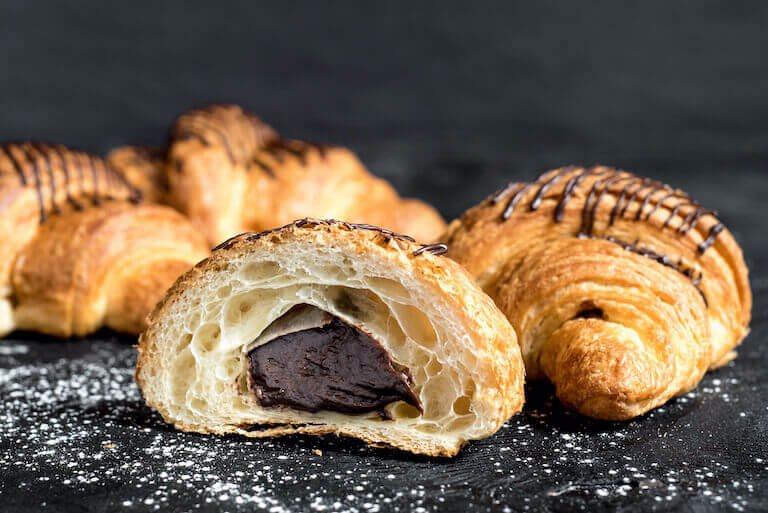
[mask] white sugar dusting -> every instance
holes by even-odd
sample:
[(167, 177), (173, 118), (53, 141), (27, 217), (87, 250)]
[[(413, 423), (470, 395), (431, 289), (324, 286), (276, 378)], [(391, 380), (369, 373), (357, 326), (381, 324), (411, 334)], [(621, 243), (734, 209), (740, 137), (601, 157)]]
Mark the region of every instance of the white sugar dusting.
[[(726, 421), (734, 433), (747, 432), (763, 406), (742, 407), (739, 400), (740, 381), (727, 372), (707, 377), (698, 389), (634, 422), (615, 424), (586, 421), (552, 403), (552, 399), (535, 398), (524, 413), (515, 417), (490, 439), (470, 443), (455, 461), (431, 459), (367, 447), (360, 442), (333, 437), (265, 440), (185, 434), (174, 430), (144, 405), (133, 379), (134, 350), (122, 342), (72, 341), (73, 357), (52, 360), (43, 358), (54, 342), (0, 343), (0, 495), (5, 498), (26, 497), (24, 505), (44, 508), (53, 496), (76, 502), (82, 497), (100, 496), (112, 510), (161, 511), (172, 509), (230, 511), (316, 511), (321, 512), (438, 511), (461, 503), (464, 510), (537, 511), (544, 509), (610, 509), (632, 503), (650, 510), (692, 502), (745, 512), (768, 480), (768, 452), (755, 453), (748, 468), (736, 468), (720, 453), (729, 449), (707, 441), (706, 427), (693, 424), (689, 412), (717, 405), (734, 413)], [(698, 447), (691, 447), (691, 433), (697, 433)], [(48, 363), (30, 364), (37, 359)]]
[(5, 344), (0, 346), (0, 356), (7, 356), (25, 354), (29, 353), (29, 347), (25, 345), (21, 344)]

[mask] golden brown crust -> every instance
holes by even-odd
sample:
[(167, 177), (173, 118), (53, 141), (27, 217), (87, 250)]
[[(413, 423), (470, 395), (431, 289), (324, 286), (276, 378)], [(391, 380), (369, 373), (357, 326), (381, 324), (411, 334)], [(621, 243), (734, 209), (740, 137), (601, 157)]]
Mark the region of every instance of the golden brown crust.
[[(276, 132), (252, 113), (236, 105), (210, 105), (182, 114), (174, 124), (169, 135), (170, 143), (168, 150), (171, 160), (184, 159), (187, 151), (195, 151), (204, 148), (211, 148), (224, 153), (230, 164), (248, 165), (253, 153), (266, 144), (279, 139)], [(175, 166), (184, 166), (183, 162), (176, 162)]]
[[(445, 223), (435, 209), (417, 200), (401, 199), (389, 183), (371, 175), (353, 153), (345, 148), (284, 139), (247, 110), (235, 105), (214, 105), (181, 115), (172, 129), (162, 174), (169, 187), (163, 200), (186, 215), (205, 233), (212, 245), (240, 232), (269, 229), (306, 216), (343, 219), (352, 222), (376, 224), (411, 235), (420, 240), (431, 241), (445, 229)], [(144, 168), (138, 173), (127, 149), (113, 152), (115, 164), (142, 184), (145, 176), (157, 174)]]
[(260, 429), (242, 428), (235, 426), (208, 429), (202, 428), (198, 425), (187, 425), (168, 418), (160, 412), (166, 422), (173, 424), (175, 428), (185, 432), (222, 435), (237, 434), (251, 438), (265, 438), (301, 434), (318, 436), (331, 434), (358, 438), (373, 447), (401, 449), (418, 454), (433, 457), (445, 457), (449, 458), (455, 456), (467, 442), (437, 444), (424, 442), (419, 440), (410, 440), (406, 443), (396, 438), (386, 439), (379, 433), (373, 434), (364, 429), (348, 427), (337, 427), (318, 425), (277, 425)]
[[(739, 246), (710, 210), (704, 208), (686, 194), (655, 181), (606, 167), (585, 168), (567, 167), (546, 173), (532, 183), (513, 183), (452, 223), (445, 237), (452, 257), (465, 266), (497, 303), (517, 329), (529, 375), (535, 379), (546, 377), (555, 383), (560, 399), (584, 413), (600, 418), (619, 419), (634, 417), (695, 386), (707, 368), (714, 368), (732, 356), (732, 349), (747, 335), (752, 303), (747, 272)], [(580, 319), (581, 309), (600, 314), (598, 319)]]
[(8, 281), (11, 266), (16, 255), (34, 235), (39, 225), (62, 209), (80, 209), (94, 206), (111, 199), (137, 201), (141, 198), (139, 191), (129, 185), (121, 173), (108, 166), (99, 158), (55, 144), (30, 142), (0, 143), (0, 232), (14, 235), (6, 238), (0, 252), (0, 284)]
[[(301, 426), (283, 425), (261, 432), (247, 430), (238, 423), (224, 423), (188, 422), (170, 403), (159, 384), (165, 369), (161, 362), (168, 361), (167, 345), (173, 343), (162, 335), (178, 321), (178, 313), (189, 300), (191, 292), (209, 285), (219, 273), (229, 276), (233, 271), (233, 262), (245, 260), (252, 254), (271, 254), (274, 248), (292, 244), (307, 248), (335, 248), (347, 255), (355, 255), (359, 258), (383, 261), (419, 278), (421, 292), (432, 294), (451, 308), (453, 322), (465, 328), (471, 336), (455, 347), (453, 351), (467, 351), (485, 381), (473, 392), (487, 409), (488, 421), (493, 427), (485, 436), (499, 428), (507, 418), (522, 407), (524, 372), (513, 329), (488, 297), (477, 288), (464, 270), (450, 259), (440, 256), (445, 250), (444, 245), (426, 245), (415, 242), (412, 238), (369, 226), (335, 221), (304, 219), (267, 232), (242, 234), (221, 244), (212, 255), (176, 281), (149, 316), (149, 327), (140, 338), (136, 378), (149, 405), (160, 411), (164, 418), (182, 430), (212, 433), (238, 433), (248, 436), (272, 436), (296, 432), (312, 434), (336, 433), (358, 437), (370, 443), (382, 443), (423, 454), (450, 456), (456, 454), (464, 442), (460, 439), (431, 440), (416, 436), (409, 438), (360, 425), (336, 426), (307, 423)], [(285, 423), (268, 417), (258, 423)]]
[(137, 333), (143, 328), (145, 315), (169, 284), (184, 270), (207, 254), (205, 241), (182, 216), (168, 208), (156, 206), (137, 206), (141, 192), (129, 185), (124, 176), (99, 158), (58, 145), (39, 143), (7, 143), (0, 145), (0, 223), (8, 234), (0, 258), (0, 282), (4, 300), (12, 305), (12, 320), (1, 328), (6, 332), (14, 328), (34, 330), (60, 336), (83, 335), (106, 325), (122, 331)]
[(307, 216), (322, 218), (337, 218), (352, 222), (383, 226), (401, 233), (407, 233), (418, 240), (430, 241), (445, 228), (444, 222), (433, 208), (417, 200), (401, 199), (388, 182), (371, 175), (355, 155), (345, 148), (312, 144), (300, 141), (281, 140), (267, 146), (255, 154), (248, 184), (249, 197), (263, 199), (249, 202), (245, 211), (246, 224), (251, 232), (273, 228)]

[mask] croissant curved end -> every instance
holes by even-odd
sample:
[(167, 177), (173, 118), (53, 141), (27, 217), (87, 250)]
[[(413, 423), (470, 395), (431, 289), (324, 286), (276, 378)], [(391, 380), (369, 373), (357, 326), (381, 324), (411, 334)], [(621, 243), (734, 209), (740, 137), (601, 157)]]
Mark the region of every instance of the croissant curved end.
[(568, 322), (554, 332), (542, 350), (540, 363), (544, 372), (556, 387), (556, 394), (563, 403), (587, 415), (607, 420), (623, 420), (634, 417), (648, 409), (649, 401), (662, 402), (667, 399), (658, 397), (667, 387), (669, 380), (660, 370), (666, 367), (645, 346), (634, 331), (621, 325), (598, 319), (576, 319)]

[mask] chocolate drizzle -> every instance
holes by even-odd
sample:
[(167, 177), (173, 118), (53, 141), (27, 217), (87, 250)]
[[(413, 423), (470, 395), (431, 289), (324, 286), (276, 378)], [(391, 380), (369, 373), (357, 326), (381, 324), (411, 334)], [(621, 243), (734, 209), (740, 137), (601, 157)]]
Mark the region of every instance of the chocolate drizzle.
[(434, 255), (440, 255), (445, 254), (448, 250), (448, 245), (441, 243), (425, 245), (413, 252), (414, 257), (426, 252), (432, 253)]
[(718, 224), (713, 226), (708, 236), (704, 241), (699, 244), (697, 248), (700, 253), (703, 253), (713, 245), (718, 234), (722, 232), (725, 228), (723, 224)]
[(195, 139), (205, 146), (212, 146), (218, 143), (225, 149), (228, 159), (232, 165), (247, 163), (257, 149), (267, 143), (277, 138), (276, 132), (252, 113), (235, 105), (210, 105), (181, 115), (175, 123), (169, 135), (169, 149), (174, 142), (178, 142)]
[[(276, 178), (276, 166), (285, 163), (288, 157), (294, 157), (303, 167), (308, 165), (307, 155), (314, 150), (325, 160), (327, 154), (328, 146), (321, 144), (280, 138), (274, 130), (263, 122), (254, 114), (236, 105), (211, 105), (184, 114), (178, 118), (169, 135), (169, 143), (165, 152), (168, 159), (173, 143), (195, 139), (205, 146), (221, 146), (227, 154), (228, 159), (232, 165), (244, 165), (248, 170), (259, 169), (272, 178)], [(175, 162), (177, 171), (181, 172), (183, 168), (183, 156)]]
[(130, 148), (133, 150), (131, 162), (136, 165), (140, 165), (147, 161), (162, 161), (164, 156), (164, 152), (161, 148), (141, 146), (134, 146)]
[[(39, 222), (45, 222), (49, 213), (59, 214), (61, 209), (57, 202), (58, 188), (62, 187), (66, 199), (72, 207), (79, 210), (84, 207), (76, 198), (90, 198), (94, 205), (100, 204), (102, 200), (121, 199), (137, 202), (141, 200), (141, 193), (129, 184), (123, 175), (117, 170), (106, 165), (103, 160), (80, 151), (72, 150), (60, 145), (31, 142), (9, 142), (0, 144), (0, 177), (8, 168), (8, 163), (19, 178), (22, 187), (34, 187), (39, 209)], [(75, 174), (69, 164), (73, 163)]]
[[(60, 214), (61, 211), (59, 207), (56, 203), (56, 177), (53, 169), (52, 160), (50, 159), (44, 159), (46, 166), (47, 174), (49, 182), (50, 187), (51, 207), (54, 214)], [(33, 147), (38, 154), (42, 155), (38, 147)]]
[[(608, 226), (612, 226), (617, 219), (626, 218), (630, 206), (638, 205), (634, 217), (634, 221), (646, 221), (662, 207), (670, 210), (662, 228), (668, 228), (682, 209), (688, 209), (679, 225), (674, 228), (677, 233), (683, 235), (693, 229), (701, 218), (707, 215), (717, 217), (717, 211), (702, 207), (694, 198), (661, 182), (647, 178), (639, 177), (625, 171), (601, 167), (581, 168), (569, 166), (564, 168), (543, 174), (535, 182), (525, 183), (511, 183), (491, 198), (491, 203), (495, 204), (507, 200), (501, 218), (506, 221), (512, 216), (516, 208), (527, 192), (536, 188), (536, 192), (529, 206), (529, 211), (536, 211), (541, 205), (545, 195), (552, 187), (565, 178), (569, 177), (563, 188), (554, 211), (555, 222), (562, 222), (566, 207), (584, 180), (589, 177), (597, 178), (587, 193), (582, 212), (582, 222), (578, 234), (582, 236), (593, 236), (597, 210), (605, 195), (618, 193), (618, 197), (609, 217)], [(717, 236), (725, 227), (719, 222), (710, 228), (707, 238), (696, 247), (701, 254), (713, 245)], [(615, 188), (619, 185), (623, 186), (618, 192)]]
[[(542, 175), (531, 183), (511, 183), (490, 199), (491, 205), (506, 201), (501, 217), (505, 221), (511, 218), (526, 193), (536, 190), (528, 208), (531, 212), (539, 209), (547, 192), (554, 186), (567, 178), (554, 210), (554, 219), (558, 224), (563, 221), (566, 206), (574, 196), (582, 183), (588, 178), (596, 178), (585, 195), (578, 237), (604, 239), (619, 245), (624, 249), (651, 259), (686, 276), (698, 290), (708, 305), (707, 300), (700, 286), (703, 276), (702, 272), (683, 264), (682, 259), (676, 262), (666, 256), (639, 245), (639, 241), (629, 243), (610, 237), (595, 236), (595, 225), (599, 206), (606, 195), (616, 195), (616, 201), (608, 219), (608, 226), (613, 226), (617, 219), (626, 219), (631, 206), (637, 207), (632, 219), (636, 221), (648, 221), (659, 209), (668, 209), (668, 214), (662, 225), (662, 229), (672, 228), (677, 234), (684, 235), (694, 229), (700, 219), (707, 215), (717, 218), (717, 211), (703, 207), (694, 199), (685, 193), (656, 180), (636, 176), (628, 172), (599, 166), (588, 168), (569, 166)], [(719, 221), (710, 228), (705, 240), (698, 244), (697, 251), (701, 255), (714, 244), (717, 237), (724, 229), (724, 225)], [(682, 219), (674, 228), (671, 222), (678, 217)]]
[(268, 155), (279, 164), (283, 164), (288, 156), (296, 157), (301, 166), (307, 167), (307, 155), (312, 151), (317, 151), (321, 158), (325, 159), (327, 152), (327, 146), (322, 144), (295, 140), (287, 140), (279, 138), (270, 142), (255, 155), (252, 160), (253, 164), (262, 170), (272, 178), (276, 177), (274, 168), (259, 156), (263, 154)]
[(604, 240), (618, 245), (623, 249), (653, 260), (686, 276), (696, 288), (702, 297), (707, 307), (708, 301), (700, 286), (704, 274), (692, 267), (688, 266), (680, 259), (676, 262), (671, 259), (667, 256), (653, 251), (647, 247), (641, 246), (637, 240), (633, 243), (628, 243), (609, 236), (605, 237), (588, 237)]
[(88, 156), (87, 159), (90, 164), (92, 175), (93, 184), (94, 192), (92, 199), (94, 205), (100, 205), (101, 201), (99, 189), (99, 174), (93, 158), (92, 156)]
[[(29, 145), (22, 145), (21, 148), (25, 155), (28, 163), (29, 163), (32, 170), (35, 188), (38, 199), (38, 203), (40, 214), (40, 222), (43, 223), (46, 219), (46, 214), (45, 205), (43, 197), (43, 187), (37, 160), (33, 154), (31, 153)], [(52, 202), (53, 200), (53, 194), (52, 196)]]
[[(330, 226), (339, 226), (347, 230), (365, 230), (377, 232), (385, 237), (385, 242), (392, 240), (396, 240), (415, 243), (415, 239), (407, 235), (400, 234), (368, 224), (362, 224), (352, 223), (331, 219), (323, 219), (303, 218), (277, 228), (257, 233), (243, 233), (230, 238), (215, 247), (212, 251), (216, 251), (233, 247), (237, 242), (244, 241), (254, 241), (291, 227), (303, 228), (321, 225)], [(418, 256), (424, 253), (430, 253), (434, 255), (441, 255), (447, 252), (448, 248), (446, 244), (420, 244), (419, 248), (411, 253), (414, 256)]]
[[(59, 146), (52, 146), (51, 149), (58, 159), (60, 163), (63, 176), (63, 182), (67, 201), (71, 204), (74, 209), (79, 210), (83, 210), (83, 205), (76, 201), (72, 196), (71, 189), (68, 185), (70, 182), (70, 169), (66, 154), (65, 156), (66, 150)], [(50, 158), (48, 162), (51, 162)]]
[(22, 186), (27, 186), (27, 179), (21, 164), (17, 159), (11, 149), (12, 144), (4, 143), (0, 145), (0, 152), (8, 158), (20, 180)]

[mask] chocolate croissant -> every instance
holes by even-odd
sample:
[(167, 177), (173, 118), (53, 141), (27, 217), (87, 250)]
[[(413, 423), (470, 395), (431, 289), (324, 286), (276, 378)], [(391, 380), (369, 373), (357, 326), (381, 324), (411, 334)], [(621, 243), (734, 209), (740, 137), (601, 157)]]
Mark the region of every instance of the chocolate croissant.
[(427, 455), (453, 456), (467, 440), (490, 436), (523, 404), (524, 369), (515, 334), (506, 318), (458, 265), (442, 256), (445, 246), (417, 244), (414, 239), (374, 227), (335, 221), (304, 219), (268, 232), (243, 234), (223, 243), (211, 256), (178, 280), (150, 315), (149, 326), (140, 339), (136, 379), (148, 404), (181, 430), (205, 433), (235, 433), (255, 438), (297, 433), (317, 434), (338, 433)]
[(449, 244), (451, 257), (463, 264), (511, 321), (518, 335), (529, 378), (551, 380), (562, 403), (584, 414), (601, 419), (627, 419), (637, 416), (695, 387), (707, 370), (717, 368), (735, 357), (734, 347), (746, 336), (750, 320), (751, 294), (742, 251), (712, 210), (703, 207), (689, 195), (656, 181), (607, 167), (580, 168), (568, 167), (546, 173), (531, 183), (512, 183), (452, 223), (444, 239)]
[(237, 233), (270, 229), (306, 216), (341, 219), (352, 222), (375, 224), (410, 235), (419, 240), (430, 241), (445, 230), (445, 223), (435, 209), (421, 201), (401, 198), (389, 183), (370, 174), (356, 156), (346, 148), (279, 138), (277, 133), (253, 114), (235, 105), (214, 105), (181, 115), (172, 128), (164, 158), (159, 152), (140, 147), (124, 147), (113, 151), (107, 159), (120, 169), (152, 199), (169, 204), (187, 216), (215, 244)]
[(169, 208), (156, 205), (139, 205), (140, 193), (126, 181), (125, 177), (99, 158), (55, 144), (25, 143), (0, 143), (0, 233), (5, 234), (0, 257), (0, 335), (16, 329), (31, 330), (63, 337), (84, 335), (104, 326), (130, 333), (139, 333), (145, 327), (145, 317), (166, 289), (178, 276), (209, 253), (205, 240), (184, 217)]

